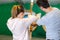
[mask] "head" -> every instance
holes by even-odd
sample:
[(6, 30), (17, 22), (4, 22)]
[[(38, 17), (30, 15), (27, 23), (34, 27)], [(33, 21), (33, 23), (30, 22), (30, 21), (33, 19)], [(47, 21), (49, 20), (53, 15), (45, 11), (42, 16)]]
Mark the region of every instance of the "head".
[(44, 11), (46, 12), (47, 10), (50, 6), (48, 2), (48, 0), (37, 0), (37, 2), (36, 2), (39, 7)]
[(15, 5), (14, 5), (11, 12), (12, 14), (12, 18), (17, 18), (15, 17), (23, 18), (24, 16), (24, 10), (23, 6)]

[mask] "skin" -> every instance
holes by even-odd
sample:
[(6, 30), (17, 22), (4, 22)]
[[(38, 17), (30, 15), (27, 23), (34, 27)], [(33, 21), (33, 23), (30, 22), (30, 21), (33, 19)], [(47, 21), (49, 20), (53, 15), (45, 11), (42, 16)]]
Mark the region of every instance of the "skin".
[(41, 9), (42, 10), (47, 13), (53, 10), (53, 8), (52, 7), (44, 8), (42, 6), (40, 7)]
[(20, 15), (16, 16), (21, 19), (23, 19), (24, 15), (24, 13), (22, 12), (18, 14)]

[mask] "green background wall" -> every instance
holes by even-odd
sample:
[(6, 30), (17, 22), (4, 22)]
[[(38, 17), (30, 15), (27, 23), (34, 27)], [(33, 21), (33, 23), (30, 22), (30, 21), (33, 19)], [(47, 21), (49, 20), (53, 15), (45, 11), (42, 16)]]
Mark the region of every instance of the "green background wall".
[[(11, 15), (11, 9), (13, 5), (17, 5), (19, 3), (10, 3), (6, 4), (1, 4), (0, 7), (0, 35), (10, 35), (11, 36), (12, 35), (10, 31), (8, 29), (6, 25), (7, 20)], [(34, 31), (32, 36), (35, 37), (43, 37), (44, 39), (45, 35), (45, 32), (42, 27), (41, 25), (39, 28), (39, 25), (35, 31)], [(36, 4), (34, 4), (33, 9), (34, 12), (37, 13), (41, 13), (42, 15), (42, 16), (46, 14), (41, 10), (39, 8)], [(30, 8), (30, 4), (25, 4), (24, 6), (28, 11)], [(58, 5), (51, 5), (60, 9), (60, 4), (56, 4)]]

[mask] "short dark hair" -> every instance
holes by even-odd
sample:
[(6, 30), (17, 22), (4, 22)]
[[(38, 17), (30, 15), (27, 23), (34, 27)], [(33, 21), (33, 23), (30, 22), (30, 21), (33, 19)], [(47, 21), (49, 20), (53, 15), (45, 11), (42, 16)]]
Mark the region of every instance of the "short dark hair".
[(49, 2), (48, 4), (48, 0), (37, 0), (37, 2), (36, 2), (39, 7), (43, 6), (41, 7), (46, 8), (50, 7)]

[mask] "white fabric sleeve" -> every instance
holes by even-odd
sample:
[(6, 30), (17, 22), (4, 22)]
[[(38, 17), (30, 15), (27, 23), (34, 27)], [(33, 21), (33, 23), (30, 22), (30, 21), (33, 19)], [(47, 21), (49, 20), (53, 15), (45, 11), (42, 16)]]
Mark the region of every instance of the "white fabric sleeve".
[(12, 18), (9, 18), (7, 22), (7, 26), (9, 29), (10, 30), (14, 29), (13, 28), (13, 22)]
[(47, 20), (47, 18), (45, 16), (40, 19), (38, 19), (36, 23), (38, 24), (36, 25), (42, 26), (40, 25), (45, 25)]
[(37, 17), (33, 15), (31, 16), (29, 17), (31, 18), (27, 18), (26, 25), (28, 26), (32, 24), (33, 21), (34, 23), (37, 19)]
[(7, 25), (10, 31), (12, 31), (16, 29), (14, 28), (18, 28), (21, 29), (18, 27), (22, 27), (23, 23), (23, 21), (20, 21), (16, 19), (9, 19), (7, 23)]

